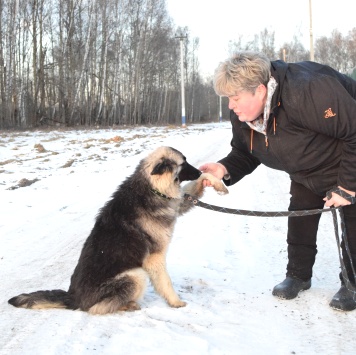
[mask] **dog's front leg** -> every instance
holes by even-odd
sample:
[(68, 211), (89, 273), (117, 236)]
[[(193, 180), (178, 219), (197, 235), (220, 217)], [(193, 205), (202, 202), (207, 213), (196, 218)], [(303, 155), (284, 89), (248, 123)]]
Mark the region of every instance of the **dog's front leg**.
[[(203, 180), (199, 179), (198, 180), (192, 181), (186, 184), (183, 188), (182, 195), (186, 193), (196, 198), (199, 198), (203, 196), (204, 190)], [(178, 211), (178, 215), (180, 216), (186, 213), (194, 207), (194, 205), (192, 202), (182, 198), (181, 201)]]
[[(213, 185), (214, 190), (218, 192), (219, 194), (223, 195), (229, 193), (223, 182), (209, 173), (203, 173), (198, 179), (190, 182), (186, 184), (183, 188), (183, 196), (185, 193), (197, 198), (202, 197), (204, 192), (204, 180), (209, 180), (212, 187)], [(178, 213), (180, 216), (188, 211), (194, 206), (191, 202), (186, 200), (182, 198)]]
[(170, 306), (176, 308), (185, 306), (186, 302), (181, 301), (179, 297), (173, 288), (171, 280), (169, 276), (166, 268), (165, 257), (165, 253), (156, 253), (152, 254), (146, 258), (143, 264), (143, 269), (147, 272), (152, 283), (157, 293), (165, 299)]

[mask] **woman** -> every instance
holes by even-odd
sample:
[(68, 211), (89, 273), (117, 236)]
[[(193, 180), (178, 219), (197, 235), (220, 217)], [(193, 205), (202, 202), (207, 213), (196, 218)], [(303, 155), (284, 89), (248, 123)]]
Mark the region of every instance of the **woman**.
[[(349, 247), (351, 251), (353, 264), (356, 268), (356, 207), (355, 202), (356, 178), (356, 81), (326, 66), (312, 62), (288, 63), (281, 61), (271, 61), (261, 53), (241, 52), (220, 64), (215, 73), (214, 84), (217, 95), (228, 97), (232, 130), (231, 152), (217, 163), (207, 163), (199, 167), (201, 171), (210, 173), (223, 180), (227, 186), (234, 184), (253, 171), (261, 163), (271, 168), (287, 172), (291, 179), (290, 192), (291, 196), (289, 210), (321, 209), (325, 206), (343, 207)], [(288, 219), (288, 259), (286, 279), (274, 288), (272, 294), (283, 299), (294, 299), (300, 291), (311, 288), (312, 269), (317, 251), (316, 239), (320, 214)], [(341, 287), (330, 302), (330, 306), (339, 310), (348, 311), (356, 309), (356, 303), (352, 286), (345, 285), (345, 281), (340, 273)], [(355, 285), (351, 264), (342, 242), (343, 257), (349, 280)]]

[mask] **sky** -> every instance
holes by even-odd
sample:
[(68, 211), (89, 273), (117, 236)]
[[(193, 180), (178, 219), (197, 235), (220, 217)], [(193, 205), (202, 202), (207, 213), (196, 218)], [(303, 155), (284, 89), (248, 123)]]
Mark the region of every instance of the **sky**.
[[(132, 173), (140, 160), (157, 147), (165, 145), (179, 149), (196, 168), (208, 161), (217, 161), (230, 151), (231, 125), (227, 122), (196, 125), (189, 125), (185, 128), (171, 126), (112, 129), (33, 131), (0, 131), (0, 355), (92, 355), (96, 354), (155, 355), (315, 355), (354, 355), (356, 346), (356, 312), (337, 312), (327, 305), (340, 286), (338, 257), (331, 214), (323, 213), (319, 226), (318, 249), (311, 289), (302, 293), (294, 300), (281, 300), (272, 296), (272, 288), (284, 279), (287, 259), (286, 244), (287, 218), (246, 217), (221, 213), (197, 207), (178, 220), (167, 255), (167, 267), (175, 289), (188, 306), (176, 309), (170, 308), (149, 286), (141, 301), (141, 311), (95, 316), (79, 311), (17, 309), (7, 303), (8, 299), (21, 293), (47, 289), (67, 289), (83, 244), (93, 226), (96, 214), (124, 179)], [(289, 178), (285, 173), (260, 166), (251, 175), (229, 188), (229, 194), (222, 196), (208, 187), (201, 201), (224, 207), (264, 211), (286, 211), (289, 200)], [(27, 187), (18, 187), (21, 179), (36, 181)]]
[[(266, 28), (271, 32), (275, 31), (275, 43), (277, 48), (285, 42), (292, 42), (293, 36), (297, 34), (306, 49), (310, 49), (310, 27), (309, 0), (275, 0), (271, 1), (261, 0), (254, 1), (222, 0), (215, 1), (199, 0), (167, 0), (168, 11), (177, 26), (187, 26), (190, 30), (192, 36), (200, 39), (199, 59), (201, 71), (204, 76), (212, 75), (218, 64), (228, 56), (227, 48), (229, 40), (237, 40), (241, 34), (246, 41), (253, 40), (254, 35), (258, 34)], [(330, 36), (333, 29), (337, 29), (345, 35), (356, 26), (356, 4), (355, 0), (312, 0), (312, 24), (314, 41), (321, 36)]]

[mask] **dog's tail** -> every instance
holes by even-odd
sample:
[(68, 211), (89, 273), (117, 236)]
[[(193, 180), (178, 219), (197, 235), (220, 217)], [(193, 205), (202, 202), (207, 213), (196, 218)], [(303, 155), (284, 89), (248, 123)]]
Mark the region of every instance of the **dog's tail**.
[(8, 300), (8, 303), (18, 308), (37, 309), (56, 308), (69, 309), (73, 310), (77, 308), (73, 299), (68, 292), (61, 290), (52, 290), (48, 291), (38, 291), (27, 294), (21, 294), (12, 298)]

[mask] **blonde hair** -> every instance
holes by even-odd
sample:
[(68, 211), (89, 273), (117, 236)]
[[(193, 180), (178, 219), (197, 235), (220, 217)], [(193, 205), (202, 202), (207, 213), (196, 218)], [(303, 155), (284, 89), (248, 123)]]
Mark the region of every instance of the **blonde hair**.
[(245, 91), (254, 93), (257, 87), (261, 84), (267, 85), (268, 82), (271, 75), (270, 60), (264, 55), (260, 53), (250, 52), (237, 52), (230, 58), (220, 63), (215, 72), (214, 79), (214, 88), (217, 95), (222, 96), (232, 96), (237, 95), (240, 91)]

